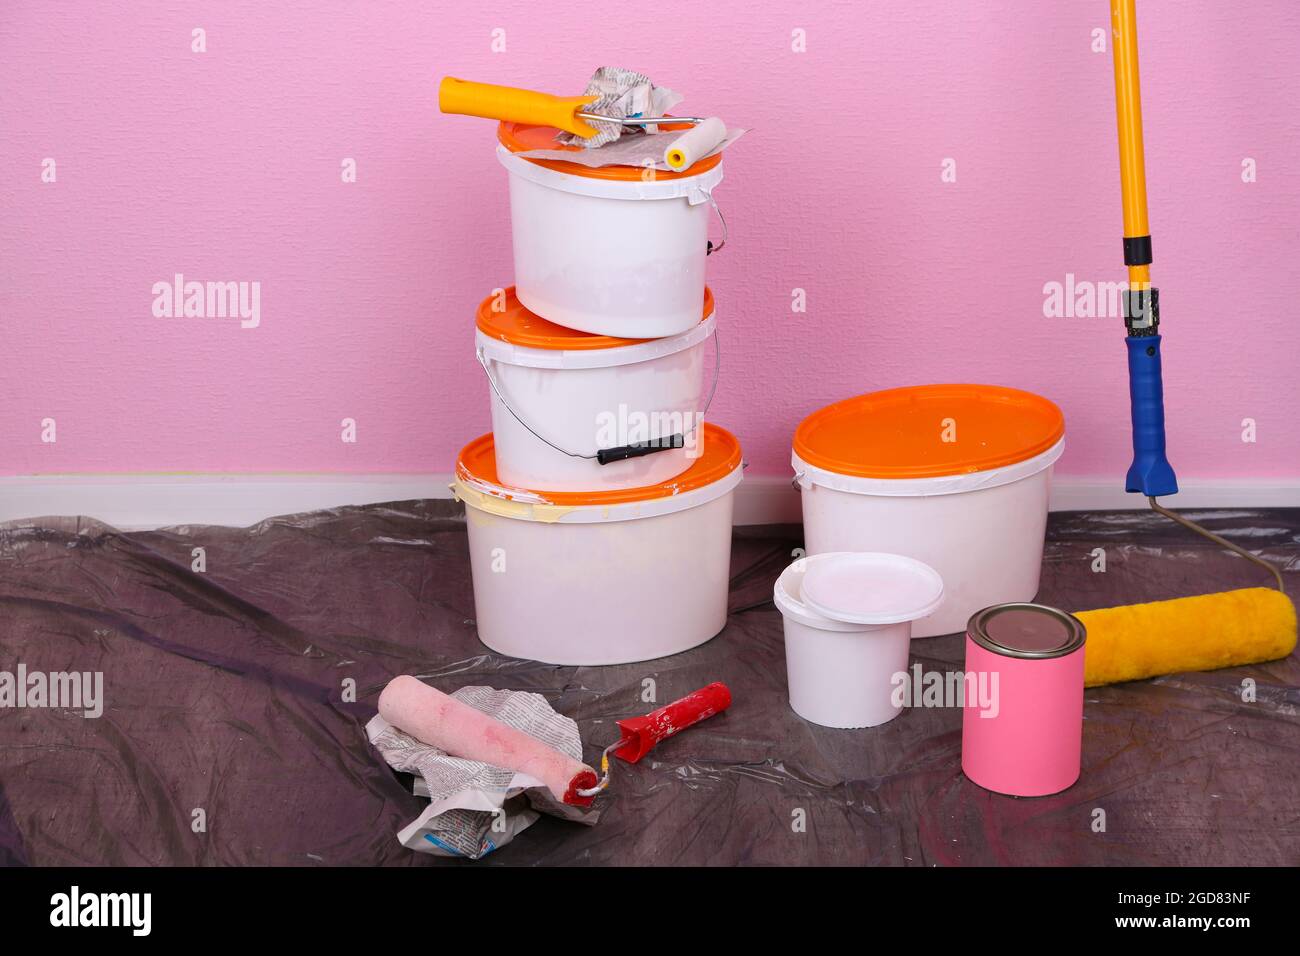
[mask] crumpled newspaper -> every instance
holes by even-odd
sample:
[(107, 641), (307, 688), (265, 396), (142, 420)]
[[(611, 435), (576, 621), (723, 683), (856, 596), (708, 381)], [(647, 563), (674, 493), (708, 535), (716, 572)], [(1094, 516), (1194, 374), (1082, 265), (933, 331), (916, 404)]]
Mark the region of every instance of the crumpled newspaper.
[[(618, 117), (661, 116), (682, 100), (683, 96), (667, 88), (654, 86), (649, 77), (636, 71), (606, 66), (596, 70), (585, 91), (585, 95), (598, 95), (598, 99), (582, 111)], [(589, 148), (599, 147), (617, 140), (624, 134), (641, 132), (644, 127), (624, 126), (618, 123), (590, 122), (598, 131), (597, 135), (589, 139), (563, 132), (557, 138), (561, 143)]]
[[(431, 801), (424, 811), (396, 835), (408, 849), (443, 856), (478, 859), (505, 845), (544, 813), (592, 826), (600, 816), (598, 809), (573, 807), (557, 801), (543, 784), (529, 775), (449, 755), (406, 734), (377, 715), (366, 724), (367, 737), (393, 769), (417, 775), (412, 792)], [(582, 745), (576, 722), (556, 712), (540, 694), (470, 686), (454, 691), (450, 696), (503, 723), (524, 732), (575, 759), (582, 760)]]

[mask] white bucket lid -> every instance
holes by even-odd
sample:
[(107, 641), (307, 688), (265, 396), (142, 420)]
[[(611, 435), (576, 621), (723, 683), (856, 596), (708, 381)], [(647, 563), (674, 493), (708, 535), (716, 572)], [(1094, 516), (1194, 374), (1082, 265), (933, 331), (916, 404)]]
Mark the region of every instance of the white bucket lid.
[(838, 552), (808, 567), (802, 583), (802, 600), (813, 612), (832, 620), (868, 625), (883, 625), (915, 620), (926, 616), (938, 608), (942, 600), (944, 589), (941, 577), (933, 568), (917, 560), (900, 555), (881, 552)]
[(869, 626), (829, 619), (810, 610), (802, 600), (802, 582), (809, 566), (815, 563), (835, 558), (838, 553), (822, 553), (800, 558), (787, 567), (778, 578), (773, 588), (773, 601), (783, 617), (807, 626), (826, 631), (864, 633), (874, 628)]

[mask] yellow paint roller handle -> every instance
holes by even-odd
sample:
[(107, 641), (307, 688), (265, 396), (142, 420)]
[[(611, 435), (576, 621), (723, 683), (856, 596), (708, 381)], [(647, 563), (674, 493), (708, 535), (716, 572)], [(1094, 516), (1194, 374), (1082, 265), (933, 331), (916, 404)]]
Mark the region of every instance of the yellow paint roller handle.
[(442, 112), (554, 127), (585, 138), (595, 137), (597, 130), (576, 116), (576, 110), (593, 102), (599, 97), (593, 95), (570, 97), (561, 97), (539, 92), (498, 85), (468, 81), (452, 77), (444, 77), (441, 82), (439, 92), (439, 105)]

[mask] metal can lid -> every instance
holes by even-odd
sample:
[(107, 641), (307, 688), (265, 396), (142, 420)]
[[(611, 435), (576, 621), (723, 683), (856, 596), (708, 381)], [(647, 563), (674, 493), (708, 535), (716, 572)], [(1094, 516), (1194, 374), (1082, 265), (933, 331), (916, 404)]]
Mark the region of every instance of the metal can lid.
[(990, 606), (976, 613), (969, 621), (967, 632), (971, 639), (989, 651), (1004, 656), (1029, 659), (1042, 659), (1062, 657), (1080, 649), (1086, 642), (1086, 630), (1082, 622), (1069, 613), (1044, 605), (1021, 602)]

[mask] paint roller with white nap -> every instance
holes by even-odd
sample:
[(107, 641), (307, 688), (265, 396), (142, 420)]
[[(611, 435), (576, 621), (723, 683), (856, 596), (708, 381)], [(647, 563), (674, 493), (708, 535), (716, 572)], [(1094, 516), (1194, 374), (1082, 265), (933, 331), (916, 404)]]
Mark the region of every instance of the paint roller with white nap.
[(710, 117), (675, 139), (665, 148), (664, 161), (673, 170), (681, 170), (689, 167), (709, 154), (721, 144), (727, 135), (727, 127), (721, 118)]

